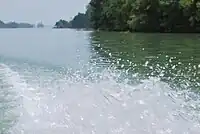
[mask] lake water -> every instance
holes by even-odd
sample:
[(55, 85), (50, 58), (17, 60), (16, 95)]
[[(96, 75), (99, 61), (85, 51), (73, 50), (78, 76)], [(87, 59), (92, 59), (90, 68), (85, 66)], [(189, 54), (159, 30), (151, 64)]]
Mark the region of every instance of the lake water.
[(200, 35), (192, 34), (135, 34), (125, 33), (103, 32), (81, 31), (66, 29), (42, 29), (4, 29), (0, 30), (0, 132), (3, 134), (200, 134), (200, 103), (199, 99), (200, 81)]

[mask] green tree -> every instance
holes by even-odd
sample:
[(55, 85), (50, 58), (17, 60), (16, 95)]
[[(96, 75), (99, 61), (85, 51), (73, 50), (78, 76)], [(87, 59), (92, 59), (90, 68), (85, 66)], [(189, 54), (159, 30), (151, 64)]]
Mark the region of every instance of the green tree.
[(83, 13), (79, 13), (73, 18), (74, 19), (70, 21), (71, 27), (74, 28), (88, 28), (89, 26), (89, 20), (87, 15)]
[(67, 28), (71, 27), (70, 23), (67, 21), (60, 19), (61, 20), (57, 21), (54, 27), (57, 28)]
[(199, 26), (200, 28), (200, 4), (199, 0), (91, 0), (86, 11), (89, 12), (89, 17), (91, 25), (94, 29), (110, 30), (115, 31), (124, 31), (126, 30), (144, 32), (196, 32), (200, 31)]
[(89, 4), (90, 4), (90, 16), (91, 26), (95, 29), (97, 29), (101, 27), (103, 22), (102, 19), (103, 21), (104, 16), (102, 14), (104, 1), (107, 1), (105, 0), (91, 0)]
[(68, 22), (69, 21), (63, 20), (62, 19), (57, 22), (56, 23), (54, 27), (57, 28), (88, 28), (90, 27), (90, 23), (89, 19), (88, 14), (80, 13), (78, 13), (72, 20)]

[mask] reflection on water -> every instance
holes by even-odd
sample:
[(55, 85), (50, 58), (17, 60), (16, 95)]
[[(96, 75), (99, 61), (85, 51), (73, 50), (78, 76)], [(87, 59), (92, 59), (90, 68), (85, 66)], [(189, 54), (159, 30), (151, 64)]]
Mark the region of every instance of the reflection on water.
[[(76, 134), (82, 133), (87, 134), (152, 134), (200, 134), (200, 104), (198, 92), (200, 85), (199, 73), (200, 63), (200, 49), (198, 35), (146, 34), (133, 34), (98, 32), (77, 32), (68, 30), (66, 31), (58, 31), (50, 33), (45, 31), (44, 35), (40, 33), (41, 37), (44, 36), (48, 41), (37, 41), (38, 33), (26, 34), (27, 38), (31, 38), (37, 46), (30, 46), (35, 50), (39, 49), (47, 51), (51, 49), (51, 53), (45, 53), (43, 60), (51, 64), (42, 63), (36, 54), (28, 55), (28, 59), (19, 53), (28, 54), (26, 51), (29, 47), (22, 47), (20, 53), (17, 51), (13, 55), (20, 55), (17, 57), (10, 55), (8, 47), (6, 47), (7, 54), (0, 58), (0, 132), (12, 134), (61, 134), (65, 133)], [(53, 44), (58, 41), (51, 35), (64, 35), (59, 37), (60, 43)], [(62, 42), (66, 39), (66, 34), (70, 37), (82, 37), (80, 38), (67, 38), (71, 43)], [(50, 49), (45, 45), (48, 42), (52, 43)], [(60, 59), (65, 53), (67, 58)], [(58, 56), (50, 55), (61, 52)], [(29, 41), (20, 40), (24, 44)], [(17, 43), (9, 41), (10, 45)], [(75, 53), (75, 59), (70, 51)], [(52, 48), (59, 45), (56, 50)]]
[(183, 89), (188, 89), (199, 90), (200, 76), (200, 70), (199, 72), (200, 64), (200, 42), (199, 35), (192, 34), (138, 34), (110, 33), (95, 32), (91, 33), (92, 43), (93, 48), (100, 57), (104, 57), (104, 60), (109, 60), (110, 63), (114, 63), (118, 68), (128, 70), (132, 73), (138, 73), (140, 77), (144, 78), (153, 76), (158, 77), (165, 81), (169, 82), (173, 87), (177, 88), (177, 86)]

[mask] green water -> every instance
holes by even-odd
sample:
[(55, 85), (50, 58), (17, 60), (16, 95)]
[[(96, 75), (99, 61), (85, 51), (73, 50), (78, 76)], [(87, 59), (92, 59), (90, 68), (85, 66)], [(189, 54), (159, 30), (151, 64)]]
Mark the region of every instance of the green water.
[(117, 64), (118, 68), (127, 70), (128, 69), (133, 73), (139, 73), (140, 77), (160, 77), (163, 81), (167, 81), (173, 84), (177, 84), (183, 88), (186, 83), (189, 84), (186, 88), (199, 89), (200, 75), (200, 39), (198, 34), (137, 34), (113, 33), (99, 32), (91, 33), (92, 45), (97, 52), (103, 57), (107, 59), (111, 60), (111, 62)]

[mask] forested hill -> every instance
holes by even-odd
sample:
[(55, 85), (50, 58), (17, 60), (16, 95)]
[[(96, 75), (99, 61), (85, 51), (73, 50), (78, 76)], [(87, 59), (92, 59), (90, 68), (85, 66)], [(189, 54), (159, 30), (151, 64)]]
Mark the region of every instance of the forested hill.
[(200, 32), (200, 0), (91, 0), (87, 8), (87, 12), (89, 15), (91, 26), (92, 28), (97, 29), (116, 31), (125, 31), (148, 32)]
[(34, 26), (34, 25), (27, 23), (20, 23), (12, 22), (4, 23), (4, 22), (0, 20), (0, 28), (33, 28)]
[(88, 28), (90, 27), (89, 22), (89, 16), (88, 18), (87, 14), (82, 13), (78, 13), (72, 20), (68, 22), (68, 21), (60, 19), (58, 22), (57, 21), (54, 27), (57, 28)]

